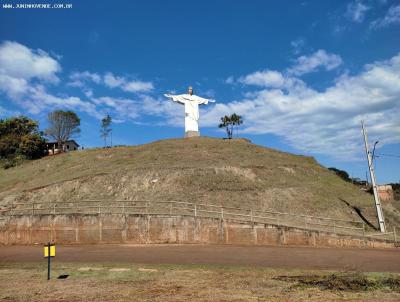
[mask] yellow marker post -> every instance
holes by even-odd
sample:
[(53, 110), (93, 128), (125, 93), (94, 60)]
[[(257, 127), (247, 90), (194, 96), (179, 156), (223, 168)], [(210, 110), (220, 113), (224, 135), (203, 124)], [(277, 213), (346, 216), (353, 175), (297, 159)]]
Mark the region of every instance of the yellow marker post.
[(55, 246), (54, 244), (50, 244), (50, 242), (48, 242), (48, 244), (44, 246), (44, 258), (48, 258), (48, 276), (47, 280), (50, 280), (51, 262), (51, 257), (55, 257)]
[[(55, 247), (54, 245), (50, 245), (50, 257), (55, 257)], [(45, 247), (44, 245), (44, 257), (47, 258), (49, 254), (49, 248), (47, 244)]]

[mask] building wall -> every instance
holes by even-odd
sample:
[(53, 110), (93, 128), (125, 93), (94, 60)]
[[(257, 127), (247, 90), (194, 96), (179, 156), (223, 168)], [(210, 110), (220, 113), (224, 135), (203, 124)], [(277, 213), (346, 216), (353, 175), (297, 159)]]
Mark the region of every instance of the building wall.
[(340, 246), (353, 247), (376, 247), (381, 248), (394, 247), (394, 243), (382, 240), (376, 240), (360, 237), (332, 234), (327, 232), (313, 231), (288, 227), (262, 224), (247, 224), (213, 218), (207, 218), (183, 216), (143, 215), (120, 215), (112, 214), (100, 215), (95, 214), (91, 215), (58, 215), (14, 216), (9, 219), (0, 220), (0, 244), (41, 244), (51, 242), (66, 244), (125, 243), (140, 244), (163, 243), (216, 244), (278, 245)]
[[(65, 143), (65, 151), (71, 151), (78, 150), (78, 145), (77, 145), (73, 142), (69, 142)], [(69, 149), (66, 147), (69, 146)]]
[[(69, 142), (63, 145), (63, 149), (65, 152), (74, 151), (79, 149), (78, 145), (72, 142)], [(48, 154), (51, 155), (57, 154), (60, 153), (60, 150), (56, 148), (49, 148), (48, 150)], [(67, 145), (69, 145), (69, 149), (67, 149)], [(54, 154), (53, 152), (54, 150)]]
[(394, 195), (393, 190), (391, 185), (382, 185), (378, 186), (378, 193), (381, 200), (385, 201), (392, 200), (394, 199)]

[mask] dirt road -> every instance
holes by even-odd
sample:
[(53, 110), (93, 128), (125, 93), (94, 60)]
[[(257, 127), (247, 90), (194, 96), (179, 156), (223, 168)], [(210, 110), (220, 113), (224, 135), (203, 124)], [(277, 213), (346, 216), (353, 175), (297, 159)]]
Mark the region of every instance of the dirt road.
[[(277, 268), (346, 270), (400, 272), (400, 249), (388, 249), (384, 250), (374, 249), (351, 249), (295, 247), (236, 246), (196, 245), (87, 245), (85, 246), (57, 246), (57, 253), (55, 261), (65, 262), (108, 263), (132, 263), (155, 264), (200, 264), (253, 266)], [(42, 254), (43, 246), (2, 246), (0, 250), (0, 263), (9, 262), (28, 262), (43, 261)]]

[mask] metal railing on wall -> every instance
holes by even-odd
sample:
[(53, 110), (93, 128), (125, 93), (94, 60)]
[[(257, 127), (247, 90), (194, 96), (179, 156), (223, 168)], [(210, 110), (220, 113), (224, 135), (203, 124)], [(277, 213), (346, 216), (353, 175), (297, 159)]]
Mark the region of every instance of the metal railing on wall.
[(95, 214), (99, 215), (106, 214), (133, 215), (165, 215), (172, 216), (181, 215), (208, 218), (217, 218), (229, 220), (233, 220), (248, 223), (254, 223), (285, 226), (331, 232), (339, 234), (352, 235), (375, 238), (379, 238), (396, 241), (396, 232), (394, 227), (392, 232), (382, 233), (372, 233), (367, 228), (364, 222), (360, 221), (336, 219), (316, 216), (295, 214), (257, 209), (251, 209), (228, 207), (219, 205), (193, 203), (180, 201), (158, 201), (136, 200), (83, 200), (71, 202), (54, 202), (24, 203), (13, 203), (8, 207), (0, 211), (0, 219), (4, 219), (11, 216), (30, 215), (86, 215)]

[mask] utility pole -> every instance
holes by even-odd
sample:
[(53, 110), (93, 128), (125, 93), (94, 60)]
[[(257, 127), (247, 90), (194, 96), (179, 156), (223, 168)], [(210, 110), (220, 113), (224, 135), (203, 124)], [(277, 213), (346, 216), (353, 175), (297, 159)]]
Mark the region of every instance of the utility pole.
[(364, 139), (366, 155), (367, 155), (368, 164), (370, 175), (371, 182), (373, 190), (376, 208), (376, 209), (380, 231), (383, 233), (386, 231), (386, 228), (382, 209), (381, 204), (378, 193), (375, 176), (374, 168), (370, 151), (369, 150), (367, 134), (363, 121), (361, 121), (361, 123)]

